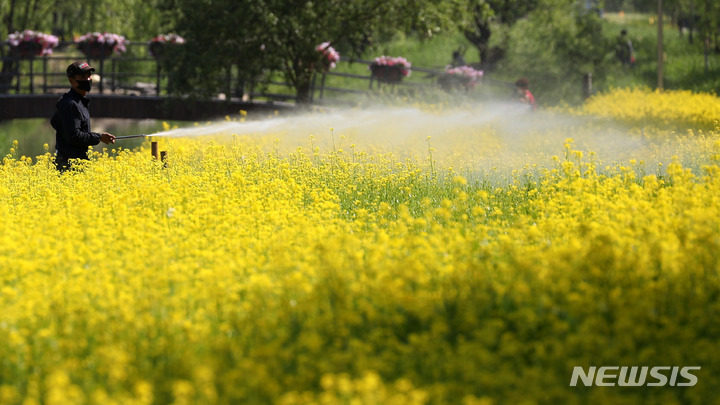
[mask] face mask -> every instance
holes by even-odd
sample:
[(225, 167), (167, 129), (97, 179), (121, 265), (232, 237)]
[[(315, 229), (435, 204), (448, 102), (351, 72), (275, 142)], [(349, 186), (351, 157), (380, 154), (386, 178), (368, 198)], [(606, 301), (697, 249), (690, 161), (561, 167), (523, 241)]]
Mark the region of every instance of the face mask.
[(91, 90), (92, 85), (92, 81), (90, 80), (77, 80), (78, 85), (78, 89), (88, 92)]

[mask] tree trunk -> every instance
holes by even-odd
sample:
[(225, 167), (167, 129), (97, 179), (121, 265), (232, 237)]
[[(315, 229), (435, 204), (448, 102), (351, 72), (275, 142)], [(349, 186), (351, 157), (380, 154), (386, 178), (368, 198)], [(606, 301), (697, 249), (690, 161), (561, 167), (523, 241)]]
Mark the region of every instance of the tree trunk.
[(15, 31), (14, 26), (14, 17), (16, 6), (17, 0), (11, 0), (10, 5), (10, 7), (7, 15), (3, 16), (4, 23), (7, 28), (7, 34), (13, 33)]
[(296, 103), (299, 105), (308, 105), (312, 103), (312, 99), (311, 90), (312, 92), (310, 77), (305, 78), (303, 75), (303, 78), (297, 82), (295, 86), (296, 94)]
[(490, 25), (482, 21), (476, 21), (475, 30), (471, 31), (465, 31), (465, 37), (478, 49), (481, 65), (485, 66), (488, 60), (488, 45), (491, 34)]
[(286, 64), (286, 72), (290, 74), (287, 77), (294, 88), (296, 92), (296, 103), (299, 105), (309, 105), (312, 101), (312, 86), (311, 82), (315, 68), (314, 63), (310, 63), (309, 66), (298, 59), (298, 60), (293, 61), (292, 66)]

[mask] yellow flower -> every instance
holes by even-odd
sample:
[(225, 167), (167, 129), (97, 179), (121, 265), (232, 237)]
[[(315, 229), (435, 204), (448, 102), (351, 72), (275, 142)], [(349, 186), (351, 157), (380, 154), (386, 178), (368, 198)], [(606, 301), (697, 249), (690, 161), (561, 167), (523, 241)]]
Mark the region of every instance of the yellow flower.
[[(720, 229), (720, 143), (716, 129), (698, 128), (716, 101), (690, 93), (617, 90), (602, 97), (648, 109), (617, 108), (611, 103), (587, 102), (570, 127), (529, 129), (520, 143), (508, 145), (501, 128), (452, 120), (439, 127), (424, 127), (395, 138), (398, 125), (371, 140), (347, 131), (337, 141), (352, 144), (348, 155), (328, 136), (310, 137), (299, 128), (253, 134), (220, 133), (193, 137), (159, 138), (171, 159), (167, 166), (149, 157), (149, 145), (112, 154), (95, 152), (80, 171), (58, 175), (48, 155), (34, 160), (8, 155), (0, 166), (0, 312), (0, 403), (21, 404), (283, 403), (466, 404), (521, 403), (547, 397), (574, 403), (652, 402), (650, 391), (605, 390), (599, 398), (568, 384), (572, 367), (591, 364), (601, 357), (606, 364), (711, 364), (720, 360), (708, 335), (707, 315), (720, 311), (718, 268)], [(579, 119), (590, 113), (622, 121), (630, 128), (611, 135), (595, 121)], [(693, 397), (710, 399), (715, 393), (700, 374)], [(682, 402), (687, 391), (667, 389), (665, 402)], [(424, 116), (444, 117), (443, 106), (423, 106)], [(206, 134), (212, 128), (200, 123), (189, 131)], [(671, 117), (653, 127), (644, 125), (665, 114)], [(696, 338), (693, 346), (676, 344), (689, 336)], [(692, 132), (660, 127), (690, 125)]]

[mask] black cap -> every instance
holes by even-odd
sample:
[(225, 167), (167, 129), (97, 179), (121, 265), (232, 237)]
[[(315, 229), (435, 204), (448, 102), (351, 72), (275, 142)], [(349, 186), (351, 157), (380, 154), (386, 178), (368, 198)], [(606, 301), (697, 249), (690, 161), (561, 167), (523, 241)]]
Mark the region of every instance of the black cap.
[(95, 68), (91, 67), (87, 62), (78, 60), (74, 62), (68, 66), (67, 71), (67, 77), (71, 77), (77, 74), (81, 74), (89, 72), (94, 72)]

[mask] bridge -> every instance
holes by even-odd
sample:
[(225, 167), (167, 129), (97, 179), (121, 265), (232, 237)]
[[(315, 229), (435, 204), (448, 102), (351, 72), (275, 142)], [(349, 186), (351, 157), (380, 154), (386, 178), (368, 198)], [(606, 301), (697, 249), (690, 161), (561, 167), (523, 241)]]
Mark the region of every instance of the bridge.
[[(80, 59), (88, 60), (96, 69), (90, 107), (91, 115), (98, 118), (116, 118), (178, 120), (198, 120), (237, 115), (241, 109), (249, 113), (270, 113), (295, 109), (294, 91), (288, 84), (277, 79), (265, 80), (260, 83), (248, 82), (239, 77), (226, 77), (226, 91), (209, 100), (173, 97), (169, 91), (171, 84), (162, 69), (162, 64), (148, 52), (149, 42), (129, 42), (126, 53), (99, 58), (88, 57), (82, 54), (73, 42), (61, 42), (51, 55), (21, 57), (4, 48), (0, 51), (2, 67), (0, 74), (0, 120), (23, 118), (45, 118), (51, 115), (60, 96), (70, 88), (64, 69), (73, 61)], [(359, 95), (368, 94), (385, 84), (373, 77), (369, 65), (373, 62), (343, 60), (339, 63), (354, 65), (344, 70), (357, 73), (328, 72), (316, 74), (312, 81), (311, 100), (316, 105), (335, 105), (348, 102)], [(442, 69), (412, 67), (412, 76), (389, 86), (394, 92), (403, 87), (408, 93), (424, 87), (437, 87), (437, 78), (444, 73)]]

